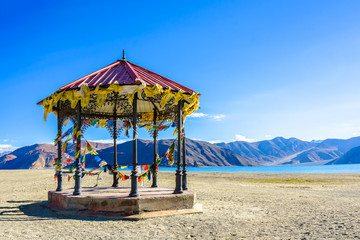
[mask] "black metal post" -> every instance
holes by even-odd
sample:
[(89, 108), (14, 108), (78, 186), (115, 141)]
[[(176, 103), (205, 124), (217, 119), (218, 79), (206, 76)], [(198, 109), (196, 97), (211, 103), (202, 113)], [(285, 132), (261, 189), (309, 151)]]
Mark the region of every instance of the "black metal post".
[(182, 184), (182, 180), (181, 161), (181, 132), (182, 126), (181, 128), (182, 122), (182, 101), (179, 101), (178, 104), (178, 117), (177, 126), (178, 134), (177, 153), (177, 162), (176, 179), (176, 185), (175, 189), (174, 194), (179, 194), (183, 193)]
[[(158, 187), (157, 174), (156, 170), (157, 154), (157, 141), (158, 129), (157, 131), (155, 128), (153, 137), (154, 139), (154, 152), (153, 169), (153, 175), (152, 173), (153, 179), (152, 186), (150, 186), (154, 188)], [(155, 108), (154, 109), (154, 114), (153, 125), (155, 126), (156, 124), (157, 112)]]
[(133, 169), (131, 173), (131, 191), (129, 195), (131, 197), (138, 197), (140, 196), (138, 192), (138, 178), (139, 176), (137, 168), (137, 121), (137, 100), (138, 98), (137, 93), (135, 93), (133, 101), (133, 161), (132, 166), (133, 164)]
[[(82, 194), (81, 189), (81, 176), (82, 172), (81, 170), (80, 153), (76, 159), (76, 163), (75, 182), (75, 186), (74, 190), (73, 195), (80, 195)], [(78, 110), (77, 115), (77, 124), (76, 135), (81, 129), (82, 124), (81, 117), (81, 102), (79, 101), (77, 106)], [(77, 136), (76, 147), (76, 153), (78, 153), (81, 149), (81, 136)]]
[[(62, 127), (62, 119), (60, 113), (61, 102), (60, 99), (57, 103), (57, 119), (58, 129), (58, 133), (61, 133)], [(62, 180), (63, 172), (61, 167), (58, 173), (57, 180), (57, 187), (56, 191), (62, 191), (63, 189), (63, 178)], [(62, 145), (60, 140), (57, 144), (58, 146), (58, 161), (62, 162), (62, 149), (61, 151)]]
[(116, 99), (115, 97), (114, 109), (114, 113), (113, 117), (114, 117), (113, 131), (114, 149), (114, 156), (113, 173), (113, 183), (112, 187), (119, 187), (119, 183), (117, 174), (118, 169), (117, 158), (117, 125), (116, 118), (117, 120), (116, 109)]
[(187, 182), (187, 178), (186, 161), (186, 150), (185, 133), (185, 124), (183, 122), (183, 137), (182, 146), (182, 158), (183, 164), (182, 162), (183, 168), (182, 174), (183, 172), (182, 180), (183, 180), (182, 184), (183, 190), (188, 190)]

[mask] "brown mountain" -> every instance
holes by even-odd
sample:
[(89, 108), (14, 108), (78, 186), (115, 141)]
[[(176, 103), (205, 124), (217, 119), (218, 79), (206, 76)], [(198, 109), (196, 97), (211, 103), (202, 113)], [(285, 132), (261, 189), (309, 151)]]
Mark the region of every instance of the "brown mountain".
[(50, 167), (54, 163), (53, 161), (57, 154), (56, 148), (51, 144), (34, 144), (36, 145), (27, 146), (17, 149), (9, 154), (5, 155), (0, 158), (0, 169), (18, 169), (39, 168)]
[[(225, 148), (211, 144), (207, 142), (186, 139), (187, 151), (186, 153), (188, 166), (252, 166), (256, 164)], [(17, 169), (40, 168), (49, 168), (53, 167), (54, 161), (57, 155), (57, 147), (51, 144), (35, 144), (35, 145), (23, 147), (1, 157), (0, 158), (0, 169)], [(153, 163), (153, 142), (146, 140), (138, 140), (138, 161), (140, 165)], [(132, 161), (132, 140), (118, 145), (117, 144), (118, 160), (119, 165), (130, 165)], [(97, 150), (101, 157), (111, 164), (113, 163), (113, 148), (112, 144), (92, 143), (93, 147)], [(172, 140), (160, 140), (158, 143), (158, 151), (160, 155), (164, 154), (172, 142)], [(94, 160), (94, 156), (88, 154), (86, 158), (86, 166), (90, 168), (99, 166)], [(163, 160), (160, 166), (169, 166), (167, 161)], [(69, 154), (73, 155), (72, 146), (69, 146)]]
[(326, 164), (329, 164), (327, 165), (342, 164), (360, 164), (360, 147), (356, 147), (351, 149), (342, 156)]
[(256, 142), (250, 142), (238, 141), (227, 143), (217, 143), (216, 145), (224, 147), (231, 150), (252, 161), (258, 164), (263, 165), (270, 165), (277, 164), (287, 157), (292, 155), (309, 149), (316, 146), (318, 144), (300, 140), (295, 138), (286, 139), (282, 137), (277, 137), (271, 140), (267, 140)]
[[(35, 144), (33, 145), (19, 148), (12, 152), (8, 154), (4, 155), (0, 157), (0, 169), (22, 169), (45, 168), (49, 168), (53, 167), (54, 160), (57, 156), (57, 147), (52, 144)], [(111, 146), (111, 144), (96, 143), (98, 144), (93, 144), (94, 148), (98, 150)], [(69, 153), (73, 153), (73, 144), (69, 144), (68, 151)]]
[(336, 159), (341, 156), (343, 156), (341, 152), (335, 149), (324, 149), (315, 147), (308, 150), (300, 152), (297, 154), (293, 155), (289, 161), (283, 163), (281, 164), (288, 165), (301, 165), (303, 164), (308, 165), (317, 164), (315, 165), (325, 164), (334, 159)]
[[(224, 148), (207, 142), (188, 139), (186, 139), (186, 157), (188, 166), (252, 166), (256, 164), (229, 150)], [(153, 142), (148, 140), (142, 140), (138, 139), (138, 162), (140, 165), (151, 164), (153, 161)], [(119, 165), (131, 165), (132, 161), (132, 140), (118, 145), (117, 144), (118, 162)], [(98, 152), (108, 163), (113, 164), (113, 146), (112, 147), (98, 151)], [(171, 144), (173, 140), (166, 139), (158, 141), (158, 152), (160, 156), (164, 154)], [(90, 167), (98, 165), (90, 158), (86, 165)], [(159, 166), (169, 166), (167, 160), (163, 160)], [(175, 160), (177, 155), (176, 156), (177, 151), (175, 149)]]
[(250, 142), (238, 141), (227, 143), (217, 143), (217, 145), (227, 148), (260, 165), (279, 165), (283, 164), (288, 165), (316, 164), (321, 165), (331, 161), (337, 159), (351, 149), (360, 146), (360, 137), (355, 137), (348, 139), (327, 139), (323, 141), (304, 141), (294, 138), (286, 139), (282, 137), (277, 137), (271, 140), (267, 140), (256, 142)]

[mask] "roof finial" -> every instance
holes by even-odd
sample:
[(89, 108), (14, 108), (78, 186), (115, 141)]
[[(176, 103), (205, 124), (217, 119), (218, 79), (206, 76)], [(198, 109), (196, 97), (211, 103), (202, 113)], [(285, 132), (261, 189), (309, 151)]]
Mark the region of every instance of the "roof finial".
[(126, 60), (125, 55), (125, 50), (123, 48), (123, 55), (122, 60)]

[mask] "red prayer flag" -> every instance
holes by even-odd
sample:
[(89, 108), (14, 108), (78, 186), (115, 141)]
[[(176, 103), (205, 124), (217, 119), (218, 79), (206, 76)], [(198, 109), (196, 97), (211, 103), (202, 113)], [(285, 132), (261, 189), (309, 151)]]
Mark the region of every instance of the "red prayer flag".
[(158, 131), (162, 131), (166, 126), (167, 125), (161, 125), (160, 127), (159, 125)]
[(83, 124), (83, 125), (87, 125), (91, 120), (92, 119), (86, 119)]

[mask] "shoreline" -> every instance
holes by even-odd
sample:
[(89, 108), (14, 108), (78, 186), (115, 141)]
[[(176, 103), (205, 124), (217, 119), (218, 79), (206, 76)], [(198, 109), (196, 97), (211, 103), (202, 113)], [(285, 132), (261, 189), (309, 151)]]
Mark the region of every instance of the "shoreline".
[[(338, 164), (336, 165), (291, 165), (269, 166), (217, 166), (191, 167), (187, 167), (187, 172), (202, 172), (215, 173), (213, 172), (234, 173), (236, 172), (243, 173), (290, 173), (311, 174), (309, 173), (318, 174), (333, 174), (338, 173), (342, 174), (351, 173), (360, 173), (360, 164)], [(176, 170), (176, 167), (159, 167), (159, 172), (171, 172)], [(33, 169), (0, 169), (0, 171), (3, 170), (53, 170), (54, 172), (54, 168), (35, 168)], [(132, 171), (128, 168), (126, 168), (121, 171)], [(87, 170), (91, 170), (93, 168), (86, 168)]]

